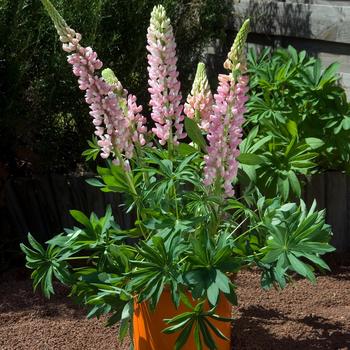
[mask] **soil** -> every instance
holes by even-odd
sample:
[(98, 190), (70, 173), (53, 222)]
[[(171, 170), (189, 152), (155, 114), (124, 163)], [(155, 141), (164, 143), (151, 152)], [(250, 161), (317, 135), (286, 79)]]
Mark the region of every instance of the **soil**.
[[(259, 274), (254, 271), (243, 271), (238, 275), (237, 282), (240, 307), (234, 309), (233, 336), (233, 350), (292, 350), (336, 349), (341, 350), (350, 349), (350, 266), (338, 266), (331, 274), (319, 277), (316, 287), (303, 280), (297, 280), (282, 291), (262, 291), (259, 284)], [(105, 319), (86, 320), (85, 311), (72, 303), (66, 296), (68, 291), (64, 287), (57, 285), (55, 297), (48, 301), (38, 292), (33, 294), (31, 284), (25, 271), (12, 271), (1, 276), (0, 285), (0, 350), (92, 350), (100, 349), (109, 350), (128, 350), (128, 344), (120, 345), (117, 339), (117, 326), (110, 328), (104, 328)]]

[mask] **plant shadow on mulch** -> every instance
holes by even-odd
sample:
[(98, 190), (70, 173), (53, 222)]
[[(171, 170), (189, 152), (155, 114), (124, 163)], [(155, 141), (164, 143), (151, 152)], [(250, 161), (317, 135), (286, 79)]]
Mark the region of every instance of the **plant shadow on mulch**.
[[(269, 309), (259, 306), (251, 306), (240, 310), (242, 316), (234, 322), (233, 327), (233, 340), (232, 338), (233, 349), (237, 348), (242, 349), (256, 350), (269, 349), (265, 344), (271, 344), (271, 349), (279, 349), (283, 350), (296, 349), (310, 350), (317, 349), (350, 349), (350, 334), (345, 334), (340, 331), (345, 330), (341, 322), (332, 322), (320, 316), (311, 316), (300, 318), (289, 317), (273, 309)], [(270, 333), (268, 328), (271, 323), (278, 322), (286, 322), (291, 321), (310, 326), (319, 334), (318, 339), (295, 339), (286, 335), (282, 338)]]
[[(232, 350), (350, 350), (350, 265), (332, 264), (332, 272), (319, 276), (317, 285), (313, 286), (309, 282), (298, 279), (290, 286), (282, 291), (262, 291), (260, 287), (260, 275), (254, 270), (242, 271), (237, 278), (238, 294), (240, 306), (235, 308), (235, 318), (232, 325), (233, 329)], [(69, 289), (55, 282), (55, 296), (50, 300), (45, 299), (40, 291), (33, 293), (28, 270), (18, 269), (0, 275), (0, 349), (36, 350), (38, 338), (43, 344), (50, 344), (45, 349), (79, 350), (83, 348), (87, 350), (100, 348), (125, 350), (128, 346), (119, 344), (116, 338), (117, 328), (110, 330), (104, 328), (104, 320), (86, 320), (86, 309), (79, 307), (67, 298)], [(56, 330), (55, 337), (50, 332), (50, 327)]]
[(54, 296), (49, 299), (45, 298), (41, 292), (39, 286), (37, 291), (33, 293), (32, 283), (27, 270), (20, 269), (16, 269), (5, 273), (1, 276), (5, 282), (1, 284), (2, 295), (0, 297), (0, 314), (13, 313), (19, 313), (17, 312), (27, 313), (35, 310), (36, 317), (45, 318), (64, 319), (68, 316), (69, 318), (73, 317), (77, 319), (86, 319), (86, 310), (80, 306), (76, 304), (68, 297), (69, 289), (58, 282), (54, 282), (54, 288), (55, 292)]

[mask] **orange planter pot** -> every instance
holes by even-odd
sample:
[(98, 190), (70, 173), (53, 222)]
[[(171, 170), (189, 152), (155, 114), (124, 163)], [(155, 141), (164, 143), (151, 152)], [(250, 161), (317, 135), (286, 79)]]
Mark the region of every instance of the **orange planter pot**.
[[(162, 295), (154, 312), (150, 310), (146, 302), (139, 304), (135, 301), (134, 306), (133, 328), (134, 336), (134, 350), (173, 350), (177, 338), (180, 333), (168, 334), (161, 333), (168, 326), (162, 319), (171, 318), (179, 314), (190, 310), (182, 303), (177, 310), (172, 302), (169, 290), (165, 290)], [(220, 297), (220, 302), (216, 310), (217, 314), (223, 317), (231, 317), (231, 305), (224, 297)], [(210, 320), (229, 340), (231, 337), (231, 324), (228, 322), (221, 322), (212, 319)], [(213, 334), (218, 349), (223, 350), (231, 350), (231, 343), (222, 339)], [(186, 350), (197, 350), (194, 341), (192, 334), (183, 349)], [(206, 346), (202, 348), (209, 350)]]

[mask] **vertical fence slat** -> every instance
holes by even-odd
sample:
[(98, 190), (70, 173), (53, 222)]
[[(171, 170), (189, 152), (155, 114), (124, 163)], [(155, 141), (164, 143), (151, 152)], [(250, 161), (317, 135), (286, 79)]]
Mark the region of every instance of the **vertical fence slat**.
[(77, 177), (71, 177), (70, 176), (69, 181), (70, 187), (69, 185), (72, 200), (71, 207), (70, 209), (74, 209), (83, 211), (85, 214), (85, 209), (86, 201), (84, 197), (84, 192), (83, 194), (81, 183), (81, 179)]
[(53, 174), (51, 177), (52, 181), (52, 185), (55, 199), (56, 204), (57, 202), (57, 207), (59, 211), (61, 220), (61, 228), (73, 226), (73, 220), (69, 213), (72, 206), (72, 200), (70, 194), (69, 187), (67, 181), (65, 177), (61, 175)]
[(44, 215), (45, 215), (45, 219), (47, 223), (47, 227), (46, 232), (47, 238), (51, 237), (55, 233), (59, 232), (61, 228), (61, 223), (59, 213), (57, 209), (57, 204), (54, 199), (53, 189), (51, 185), (50, 180), (48, 176), (42, 176), (38, 178), (38, 189), (37, 187), (38, 200)]
[(91, 212), (96, 212), (94, 213), (98, 216), (103, 216), (105, 212), (104, 202), (103, 198), (103, 194), (98, 188), (94, 187), (93, 187), (87, 183), (86, 183), (85, 179), (80, 179), (84, 181), (84, 190), (87, 196), (87, 201), (89, 209), (88, 213), (85, 214), (90, 215)]
[(327, 208), (326, 206), (327, 214), (327, 223), (331, 225), (333, 230), (334, 235), (332, 239), (332, 244), (336, 247), (338, 252), (344, 252), (348, 244), (347, 233), (347, 182), (346, 175), (341, 173), (335, 172), (328, 172), (326, 175), (326, 198)]
[(304, 199), (308, 207), (312, 207), (311, 206), (314, 200), (316, 200), (317, 204), (317, 208), (320, 210), (325, 208), (326, 206), (326, 192), (325, 190), (326, 186), (325, 181), (326, 183), (325, 175), (323, 172), (322, 174), (318, 174), (313, 176), (307, 184), (304, 191)]
[(23, 210), (21, 203), (17, 195), (15, 190), (16, 186), (14, 180), (9, 180), (5, 186), (5, 193), (7, 206), (10, 214), (12, 218), (12, 222), (16, 230), (19, 234), (21, 239), (23, 239), (25, 235), (28, 230), (28, 226)]

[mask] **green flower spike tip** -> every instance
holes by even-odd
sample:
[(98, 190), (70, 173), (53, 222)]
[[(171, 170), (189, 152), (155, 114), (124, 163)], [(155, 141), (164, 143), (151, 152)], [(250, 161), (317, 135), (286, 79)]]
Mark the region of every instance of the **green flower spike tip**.
[(224, 68), (231, 70), (241, 70), (239, 71), (245, 70), (245, 65), (244, 48), (250, 28), (250, 19), (245, 20), (238, 33), (232, 46), (227, 59), (224, 64)]

